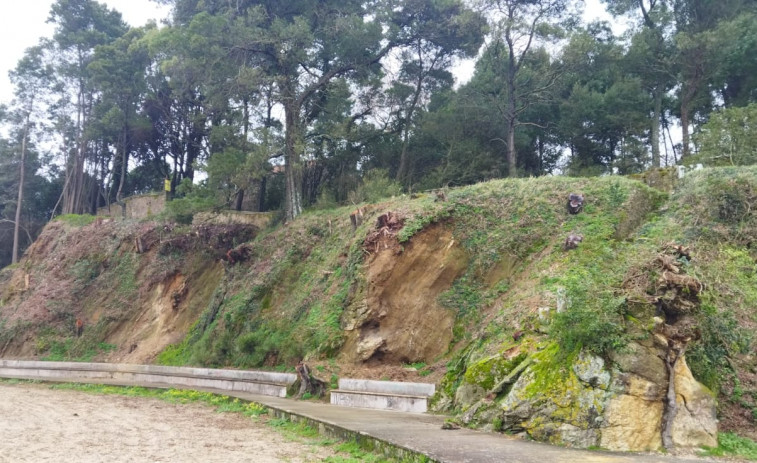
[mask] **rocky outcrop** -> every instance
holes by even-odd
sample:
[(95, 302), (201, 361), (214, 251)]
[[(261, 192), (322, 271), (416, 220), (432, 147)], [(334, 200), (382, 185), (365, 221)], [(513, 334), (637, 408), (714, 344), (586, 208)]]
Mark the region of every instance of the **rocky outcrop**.
[[(613, 356), (612, 368), (602, 358), (583, 352), (568, 365), (556, 356), (558, 349), (552, 346), (532, 354), (529, 358), (532, 362), (504, 394), (496, 398), (486, 394), (481, 381), (475, 382), (467, 373), (455, 397), (455, 404), (464, 410), (462, 420), (465, 424), (515, 433), (524, 432), (534, 439), (574, 447), (588, 447), (597, 446), (611, 450), (630, 451), (659, 450), (662, 446), (661, 433), (668, 377), (663, 359), (665, 349), (650, 340), (644, 344), (632, 343), (620, 354)], [(676, 448), (691, 448), (716, 445), (717, 421), (715, 415), (715, 400), (708, 390), (694, 379), (685, 361), (678, 361), (675, 379), (679, 412), (673, 421), (673, 441)], [(518, 365), (510, 365), (512, 371)]]

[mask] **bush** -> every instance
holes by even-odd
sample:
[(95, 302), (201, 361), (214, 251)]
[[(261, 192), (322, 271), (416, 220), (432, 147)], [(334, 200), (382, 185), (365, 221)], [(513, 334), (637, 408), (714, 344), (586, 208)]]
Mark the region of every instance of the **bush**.
[(212, 210), (215, 206), (214, 202), (211, 198), (195, 197), (189, 196), (182, 198), (176, 199), (168, 202), (164, 214), (166, 219), (181, 224), (191, 224), (195, 213)]
[(583, 306), (575, 306), (555, 315), (551, 332), (561, 348), (561, 352), (568, 353), (575, 352), (583, 348), (597, 355), (603, 355), (623, 347), (626, 343), (625, 330), (622, 317), (616, 313), (609, 311), (602, 312)]
[(695, 139), (700, 147), (698, 158), (705, 164), (709, 166), (738, 165), (747, 165), (757, 163), (757, 116), (757, 102), (745, 107), (733, 107), (721, 110), (712, 114), (708, 122), (702, 126), (701, 131), (695, 135)]
[(401, 184), (389, 178), (388, 171), (381, 169), (376, 169), (365, 172), (362, 184), (355, 190), (349, 193), (349, 199), (352, 203), (357, 204), (364, 202), (377, 202), (384, 198), (401, 195), (402, 191)]

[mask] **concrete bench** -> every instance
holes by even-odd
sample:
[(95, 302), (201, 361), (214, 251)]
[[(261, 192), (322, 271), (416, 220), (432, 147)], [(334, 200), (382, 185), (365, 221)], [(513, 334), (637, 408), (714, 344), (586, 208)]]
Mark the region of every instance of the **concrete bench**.
[(340, 406), (392, 410), (416, 413), (425, 413), (428, 409), (428, 399), (435, 394), (435, 384), (349, 379), (339, 379), (338, 389), (331, 391), (331, 404)]
[(151, 383), (183, 387), (211, 388), (280, 397), (286, 397), (287, 387), (295, 382), (296, 374), (274, 372), (218, 369), (125, 364), (29, 361), (7, 360), (0, 360), (0, 377), (10, 378), (33, 379), (52, 381), (67, 381), (73, 378), (88, 380), (102, 379), (114, 381), (124, 380), (130, 382)]

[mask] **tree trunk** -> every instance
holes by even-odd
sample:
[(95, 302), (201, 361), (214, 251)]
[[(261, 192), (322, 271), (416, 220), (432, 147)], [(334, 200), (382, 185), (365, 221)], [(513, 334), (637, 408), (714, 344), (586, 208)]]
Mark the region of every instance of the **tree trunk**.
[(265, 201), (267, 181), (267, 176), (264, 175), (260, 180), (260, 184), (257, 201), (258, 205), (256, 212), (265, 212)]
[(651, 129), (652, 161), (652, 167), (660, 167), (660, 125), (662, 109), (663, 89), (662, 83), (658, 82), (653, 92), (654, 102), (653, 115)]
[(29, 130), (31, 110), (28, 112), (26, 119), (22, 139), (20, 160), (19, 173), (19, 183), (16, 210), (15, 212), (14, 235), (12, 254), (12, 263), (18, 263), (19, 243), (19, 237), (21, 214), (23, 198), (23, 191), (25, 180), (25, 168), (26, 148)]
[(409, 137), (409, 127), (405, 126), (403, 130), (403, 142), (402, 146), (399, 166), (397, 171), (396, 180), (404, 186), (410, 187), (406, 183), (408, 159), (407, 161), (407, 152)]
[(403, 129), (403, 141), (399, 167), (397, 173), (396, 180), (405, 186), (409, 188), (408, 167), (409, 162), (407, 158), (408, 154), (409, 135), (412, 118), (420, 100), (423, 88), (422, 86), (425, 73), (421, 70), (414, 90), (413, 99), (411, 104), (407, 111)]
[(515, 129), (517, 124), (516, 79), (517, 68), (518, 64), (515, 59), (514, 50), (514, 46), (511, 39), (508, 36), (509, 58), (509, 66), (507, 72), (507, 90), (508, 98), (505, 117), (506, 121), (506, 125), (508, 177), (515, 178), (518, 176), (517, 167), (517, 155), (515, 145)]
[(508, 173), (508, 177), (512, 178), (516, 178), (518, 176), (517, 171), (517, 162), (515, 146), (515, 123), (514, 118), (508, 120), (507, 131), (507, 151)]
[(243, 203), (245, 190), (240, 188), (237, 192), (235, 196), (235, 201), (234, 210), (239, 211), (241, 211)]
[(116, 201), (121, 206), (122, 214), (122, 218), (125, 218), (126, 214), (126, 206), (123, 200), (123, 192), (127, 171), (129, 152), (127, 142), (128, 125), (125, 124), (122, 131), (121, 150), (122, 150), (120, 179), (118, 189), (116, 195)]
[(285, 178), (286, 182), (285, 201), (285, 216), (287, 221), (293, 220), (302, 213), (301, 193), (300, 189), (302, 184), (301, 179), (301, 168), (298, 150), (299, 132), (299, 109), (294, 103), (293, 98), (285, 103)]
[(689, 123), (690, 119), (689, 112), (689, 101), (684, 100), (681, 104), (681, 118), (682, 140), (682, 159), (686, 159), (690, 153), (690, 144)]
[(691, 54), (690, 59), (695, 62), (690, 64), (695, 67), (682, 86), (681, 108), (682, 143), (683, 147), (682, 152), (682, 159), (686, 159), (691, 153), (690, 148), (690, 140), (689, 127), (691, 119), (691, 109), (692, 103), (699, 92), (704, 73), (704, 66), (702, 63), (701, 50), (697, 50)]

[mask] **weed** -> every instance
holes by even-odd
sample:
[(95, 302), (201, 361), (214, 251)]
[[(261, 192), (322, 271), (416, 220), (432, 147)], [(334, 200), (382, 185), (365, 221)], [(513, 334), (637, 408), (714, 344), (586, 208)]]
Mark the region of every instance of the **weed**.
[(70, 226), (81, 227), (88, 225), (94, 222), (96, 218), (94, 215), (85, 214), (81, 215), (77, 214), (65, 214), (65, 215), (56, 216), (55, 220), (63, 222)]
[(718, 433), (718, 447), (712, 448), (707, 448), (703, 455), (708, 456), (723, 457), (725, 456), (743, 458), (753, 461), (757, 461), (757, 442), (737, 435), (732, 433)]

